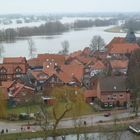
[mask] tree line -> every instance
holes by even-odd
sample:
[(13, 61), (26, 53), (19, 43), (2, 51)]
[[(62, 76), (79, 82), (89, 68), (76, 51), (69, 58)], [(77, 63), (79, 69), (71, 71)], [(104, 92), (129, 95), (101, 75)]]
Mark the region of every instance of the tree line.
[(106, 26), (111, 25), (116, 23), (116, 20), (112, 19), (106, 20), (102, 20), (98, 19), (94, 21), (92, 20), (78, 20), (73, 23), (75, 24), (64, 24), (59, 21), (48, 22), (39, 26), (40, 27), (22, 27), (14, 29), (10, 28), (4, 30), (0, 30), (0, 41), (15, 41), (17, 37), (21, 37), (34, 36), (49, 35), (60, 34), (74, 28), (86, 28), (96, 26)]
[(68, 26), (58, 21), (54, 21), (56, 22), (50, 22), (43, 24), (38, 27), (23, 27), (15, 29), (9, 28), (10, 29), (1, 30), (0, 33), (0, 41), (13, 41), (18, 37), (36, 36), (43, 35), (50, 35), (59, 34), (69, 30)]
[(123, 25), (124, 30), (125, 29), (136, 31), (139, 31), (140, 29), (140, 20), (132, 19), (130, 19), (124, 22), (126, 23)]
[(97, 20), (78, 20), (74, 22), (73, 28), (86, 28), (96, 26), (97, 27), (106, 26), (113, 25), (117, 24), (117, 19), (103, 19), (105, 20), (99, 19), (95, 19)]

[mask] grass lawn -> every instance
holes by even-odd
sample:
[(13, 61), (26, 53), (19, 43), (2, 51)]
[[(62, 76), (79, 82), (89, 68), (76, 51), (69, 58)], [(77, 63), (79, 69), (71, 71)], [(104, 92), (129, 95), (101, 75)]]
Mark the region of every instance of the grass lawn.
[[(90, 114), (95, 113), (94, 109), (89, 105), (85, 103), (86, 104), (83, 104), (77, 107), (80, 107), (76, 109), (73, 106), (73, 109), (67, 113), (65, 117), (73, 117), (73, 115), (78, 116), (82, 115), (86, 115)], [(21, 106), (10, 108), (8, 108), (8, 114), (14, 114), (19, 115), (21, 113), (25, 113), (29, 112), (31, 113), (35, 113), (40, 111), (40, 109), (39, 105), (30, 105), (28, 106)], [(63, 112), (65, 108), (64, 105), (65, 107), (65, 103), (60, 103), (54, 108), (58, 111), (56, 111), (59, 117), (59, 114), (63, 113)], [(52, 116), (52, 106), (48, 106), (48, 108), (46, 105), (47, 111), (50, 115), (49, 114), (50, 118), (54, 118)]]
[(31, 105), (27, 106), (21, 106), (10, 108), (8, 108), (8, 114), (17, 114), (17, 115), (21, 113), (25, 113), (29, 112), (34, 113), (39, 111), (39, 106), (37, 105)]

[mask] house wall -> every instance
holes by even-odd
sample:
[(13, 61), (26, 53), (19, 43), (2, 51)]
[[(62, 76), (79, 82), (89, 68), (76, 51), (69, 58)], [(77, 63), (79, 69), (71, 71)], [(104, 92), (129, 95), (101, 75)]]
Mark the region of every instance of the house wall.
[(117, 68), (113, 68), (115, 69), (112, 69), (112, 74), (117, 73), (115, 72), (120, 72), (122, 74), (126, 75), (127, 71), (127, 69), (125, 68), (119, 68), (121, 69)]
[(117, 104), (118, 100), (120, 104), (123, 105), (125, 101), (126, 102), (128, 102), (126, 103), (130, 102), (130, 93), (124, 92), (113, 92), (115, 93), (111, 92), (102, 92), (100, 98), (99, 98), (102, 103), (110, 103), (114, 104), (112, 103)]
[[(16, 64), (12, 63), (8, 64), (10, 63), (6, 64), (0, 64), (0, 70), (4, 68), (6, 71), (7, 72), (1, 73), (1, 70), (0, 73), (0, 81), (14, 80), (14, 79), (23, 75), (27, 73), (28, 67), (29, 66), (25, 63), (21, 64)], [(18, 68), (19, 67), (22, 71), (19, 73), (16, 72), (16, 68)]]
[(14, 99), (16, 102), (16, 104), (26, 104), (34, 100), (35, 94), (33, 90), (28, 90), (30, 89), (23, 88), (14, 98)]

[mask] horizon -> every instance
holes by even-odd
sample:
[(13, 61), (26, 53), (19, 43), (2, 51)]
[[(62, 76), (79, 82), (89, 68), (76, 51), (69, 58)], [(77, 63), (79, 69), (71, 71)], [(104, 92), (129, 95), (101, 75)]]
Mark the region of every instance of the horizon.
[(37, 13), (35, 14), (46, 13), (53, 13), (57, 14), (62, 13), (125, 13), (131, 12), (136, 13), (140, 12), (139, 5), (140, 5), (140, 1), (136, 0), (130, 0), (124, 1), (120, 0), (116, 1), (108, 0), (85, 0), (82, 1), (78, 0), (74, 1), (74, 0), (69, 1), (63, 0), (59, 0), (59, 2), (55, 0), (42, 0), (34, 2), (33, 0), (23, 0), (25, 1), (13, 0), (13, 1), (9, 3), (9, 0), (4, 0), (6, 1), (1, 1), (0, 10), (0, 14), (19, 14), (17, 13), (26, 14), (30, 14)]

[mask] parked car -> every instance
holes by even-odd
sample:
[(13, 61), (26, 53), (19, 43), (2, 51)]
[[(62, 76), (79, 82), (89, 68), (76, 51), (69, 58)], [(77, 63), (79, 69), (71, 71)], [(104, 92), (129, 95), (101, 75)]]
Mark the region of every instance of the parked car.
[(20, 113), (19, 115), (19, 119), (22, 120), (28, 120), (30, 118), (29, 115), (30, 114), (24, 113)]
[(108, 112), (104, 114), (105, 117), (109, 117), (111, 114), (112, 113)]

